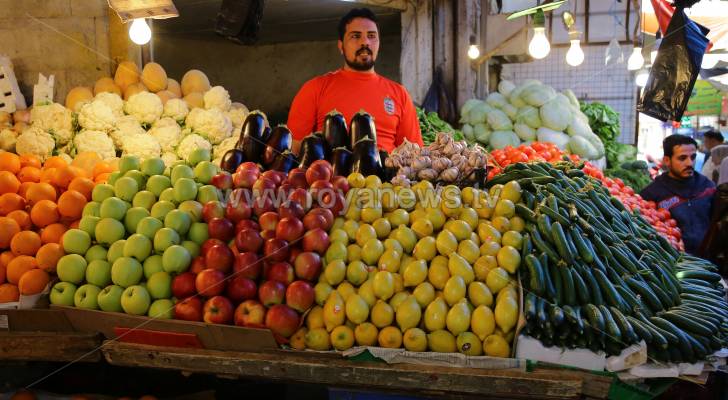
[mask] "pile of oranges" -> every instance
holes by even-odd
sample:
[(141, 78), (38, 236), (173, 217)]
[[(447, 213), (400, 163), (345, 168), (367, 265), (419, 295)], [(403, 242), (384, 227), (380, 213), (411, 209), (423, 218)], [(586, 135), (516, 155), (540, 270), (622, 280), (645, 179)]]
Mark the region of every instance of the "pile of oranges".
[(57, 262), (64, 254), (61, 242), (63, 234), (69, 229), (77, 227), (85, 205), (89, 201), (95, 184), (105, 182), (116, 167), (103, 161), (94, 153), (81, 153), (70, 164), (61, 157), (50, 157), (43, 165), (36, 157), (0, 151), (0, 303), (18, 301), (20, 295), (33, 295), (43, 291), (54, 275)]

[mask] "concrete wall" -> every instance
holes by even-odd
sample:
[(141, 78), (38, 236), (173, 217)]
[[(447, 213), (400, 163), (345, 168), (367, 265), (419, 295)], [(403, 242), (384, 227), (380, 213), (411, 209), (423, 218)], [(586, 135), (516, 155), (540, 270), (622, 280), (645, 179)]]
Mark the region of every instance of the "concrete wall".
[(109, 8), (106, 0), (0, 0), (0, 54), (8, 55), (13, 63), (15, 73), (27, 102), (31, 104), (33, 86), (37, 81), (38, 73), (55, 75), (55, 100), (63, 104), (67, 90), (78, 85), (92, 85), (100, 77), (111, 74), (111, 63), (109, 56)]

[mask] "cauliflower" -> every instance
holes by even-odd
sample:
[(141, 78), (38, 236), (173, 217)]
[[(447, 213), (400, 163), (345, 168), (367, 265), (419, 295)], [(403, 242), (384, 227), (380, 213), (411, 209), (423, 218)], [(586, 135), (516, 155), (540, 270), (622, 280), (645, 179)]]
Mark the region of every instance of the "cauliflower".
[(161, 152), (161, 148), (160, 144), (154, 136), (146, 133), (142, 134), (139, 134), (123, 137), (123, 155), (135, 155), (142, 159), (160, 157)]
[(191, 134), (186, 136), (182, 139), (177, 147), (177, 154), (181, 159), (188, 160), (190, 154), (195, 150), (199, 148), (204, 148), (212, 151), (212, 145), (206, 140), (202, 136), (195, 134)]
[(183, 121), (189, 112), (189, 109), (186, 102), (183, 99), (169, 99), (164, 106), (162, 115), (165, 117), (169, 117), (177, 121)]
[(139, 122), (137, 121), (135, 117), (127, 115), (117, 119), (115, 127), (109, 134), (116, 148), (122, 148), (123, 137), (139, 134), (146, 134), (146, 132)]
[(31, 127), (22, 132), (17, 138), (16, 145), (16, 153), (20, 155), (28, 154), (38, 157), (42, 162), (52, 155), (52, 153), (55, 147), (55, 141), (49, 133), (38, 127)]
[(175, 153), (173, 152), (164, 152), (161, 156), (161, 158), (165, 164), (165, 166), (169, 167), (170, 166), (179, 159)]
[(161, 117), (163, 110), (162, 100), (156, 94), (148, 92), (140, 92), (130, 96), (124, 107), (124, 111), (128, 114), (134, 116), (140, 124), (151, 124)]
[[(174, 148), (177, 144), (181, 136), (181, 128), (173, 119), (171, 124), (159, 124), (155, 123), (148, 133), (156, 139), (161, 147), (161, 151), (167, 152), (174, 151)], [(157, 122), (167, 119), (171, 120), (170, 118), (163, 118)]]
[(76, 149), (78, 153), (85, 152), (96, 152), (103, 160), (116, 157), (116, 152), (113, 141), (105, 132), (93, 130), (85, 130), (76, 135), (73, 141)]
[(214, 86), (203, 94), (204, 108), (209, 109), (215, 108), (221, 111), (228, 111), (231, 106), (231, 102), (230, 97), (228, 91), (224, 87), (220, 86)]
[(41, 105), (33, 107), (30, 112), (31, 124), (51, 134), (55, 139), (58, 144), (63, 145), (67, 143), (71, 140), (73, 132), (73, 116), (72, 111), (57, 103), (52, 103), (47, 105)]
[(238, 137), (231, 137), (222, 141), (221, 143), (214, 147), (213, 152), (213, 158), (217, 159), (222, 157), (227, 151), (233, 149), (238, 141)]
[(15, 152), (17, 138), (18, 134), (14, 130), (10, 129), (2, 129), (0, 132), (0, 149), (11, 152)]
[(158, 128), (170, 126), (175, 126), (180, 127), (176, 120), (172, 118), (168, 117), (163, 117), (156, 121), (152, 126), (152, 128)]
[(191, 128), (193, 132), (202, 136), (209, 140), (210, 143), (217, 144), (229, 137), (232, 133), (232, 124), (229, 118), (221, 111), (215, 108), (207, 110), (196, 108), (189, 113), (185, 121), (187, 127)]
[(239, 103), (234, 103), (230, 110), (225, 113), (231, 121), (233, 126), (233, 135), (238, 136), (242, 130), (243, 124), (249, 113), (249, 111), (247, 107)]
[(124, 115), (124, 103), (122, 98), (118, 95), (114, 93), (106, 92), (101, 92), (95, 96), (94, 101), (98, 101), (103, 103), (107, 105), (118, 118)]
[(65, 153), (59, 153), (58, 156), (59, 157), (66, 161), (69, 165), (72, 163), (73, 159), (69, 154)]
[(114, 128), (116, 120), (116, 116), (111, 108), (103, 102), (99, 101), (93, 101), (82, 106), (78, 115), (78, 122), (81, 127), (86, 130), (94, 130), (107, 132)]

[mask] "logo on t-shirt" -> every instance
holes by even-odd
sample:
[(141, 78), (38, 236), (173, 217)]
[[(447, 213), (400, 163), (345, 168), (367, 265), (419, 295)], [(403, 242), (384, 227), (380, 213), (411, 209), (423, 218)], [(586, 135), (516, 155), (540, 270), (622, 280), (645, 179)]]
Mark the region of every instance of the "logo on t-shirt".
[(387, 114), (392, 115), (395, 113), (395, 105), (394, 100), (388, 96), (384, 98), (384, 109)]

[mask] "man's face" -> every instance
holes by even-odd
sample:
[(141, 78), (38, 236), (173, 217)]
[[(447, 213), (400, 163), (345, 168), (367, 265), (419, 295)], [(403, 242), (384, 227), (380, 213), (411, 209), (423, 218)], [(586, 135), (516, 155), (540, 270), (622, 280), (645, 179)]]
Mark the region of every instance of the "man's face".
[(696, 146), (690, 144), (688, 145), (678, 145), (673, 147), (673, 153), (672, 157), (665, 156), (663, 162), (668, 168), (669, 173), (673, 178), (680, 179), (686, 179), (691, 177), (694, 173), (694, 167), (696, 156)]
[(351, 69), (359, 71), (369, 71), (374, 67), (379, 48), (379, 38), (376, 24), (371, 20), (364, 18), (355, 18), (347, 25), (343, 40), (338, 40), (338, 46), (344, 57), (346, 63)]

